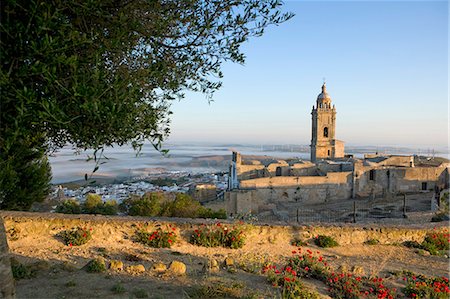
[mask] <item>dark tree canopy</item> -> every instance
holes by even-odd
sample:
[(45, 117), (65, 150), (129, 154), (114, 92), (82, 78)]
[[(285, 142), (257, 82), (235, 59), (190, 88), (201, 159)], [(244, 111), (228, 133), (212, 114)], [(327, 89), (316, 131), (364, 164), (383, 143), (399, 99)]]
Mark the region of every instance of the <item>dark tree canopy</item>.
[[(122, 145), (129, 142), (138, 147), (147, 139), (158, 147), (169, 132), (170, 102), (176, 98), (183, 97), (183, 91), (191, 90), (210, 95), (220, 87), (221, 66), (224, 61), (243, 63), (245, 58), (239, 47), (249, 38), (261, 35), (267, 26), (281, 23), (293, 16), (289, 13), (281, 13), (281, 2), (274, 0), (182, 0), (69, 0), (65, 1), (39, 0), (6, 0), (1, 2), (0, 97), (0, 169), (15, 168), (17, 163), (16, 148), (29, 148), (40, 157), (29, 158), (29, 162), (38, 161), (43, 168), (46, 162), (42, 155), (70, 143), (80, 149), (99, 149), (113, 144)], [(11, 194), (4, 191), (4, 177), (15, 176), (13, 172), (0, 174), (0, 207)]]

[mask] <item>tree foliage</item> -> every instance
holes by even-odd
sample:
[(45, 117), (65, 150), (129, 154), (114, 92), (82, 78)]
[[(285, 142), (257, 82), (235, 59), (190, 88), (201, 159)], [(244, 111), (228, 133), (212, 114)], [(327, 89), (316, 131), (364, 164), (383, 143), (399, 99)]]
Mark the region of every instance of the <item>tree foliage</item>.
[[(183, 92), (187, 90), (197, 91), (210, 95), (221, 86), (221, 66), (224, 61), (243, 63), (246, 58), (239, 48), (249, 37), (262, 35), (266, 26), (282, 23), (293, 15), (280, 12), (281, 2), (274, 0), (70, 0), (65, 1), (47, 0), (4, 0), (2, 4), (1, 14), (0, 85), (1, 90), (0, 129), (0, 169), (4, 168), (5, 162), (15, 155), (14, 148), (32, 140), (39, 140), (31, 149), (47, 153), (70, 143), (77, 149), (101, 149), (106, 146), (121, 145), (129, 142), (137, 149), (148, 139), (158, 148), (169, 132), (170, 100), (183, 97)], [(2, 187), (6, 175), (0, 175)], [(42, 156), (27, 161), (41, 161)], [(0, 202), (9, 196), (2, 193)]]

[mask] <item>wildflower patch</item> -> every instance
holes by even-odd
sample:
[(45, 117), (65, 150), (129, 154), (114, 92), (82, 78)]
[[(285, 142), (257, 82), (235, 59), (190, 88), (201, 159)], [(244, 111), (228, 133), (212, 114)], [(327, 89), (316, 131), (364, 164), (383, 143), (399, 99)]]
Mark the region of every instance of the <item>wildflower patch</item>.
[(71, 247), (74, 246), (79, 246), (87, 243), (92, 237), (91, 232), (92, 232), (92, 228), (88, 229), (86, 228), (74, 227), (74, 228), (60, 232), (59, 235), (62, 239), (65, 244)]
[(176, 226), (169, 224), (164, 230), (160, 227), (155, 230), (151, 232), (141, 229), (136, 231), (135, 236), (136, 241), (154, 248), (169, 248), (176, 243), (177, 239), (176, 230)]
[(244, 230), (239, 226), (228, 226), (219, 222), (215, 224), (209, 225), (202, 224), (197, 230), (196, 228), (193, 233), (190, 240), (192, 244), (207, 247), (223, 247), (235, 249), (244, 247), (245, 241), (245, 237)]

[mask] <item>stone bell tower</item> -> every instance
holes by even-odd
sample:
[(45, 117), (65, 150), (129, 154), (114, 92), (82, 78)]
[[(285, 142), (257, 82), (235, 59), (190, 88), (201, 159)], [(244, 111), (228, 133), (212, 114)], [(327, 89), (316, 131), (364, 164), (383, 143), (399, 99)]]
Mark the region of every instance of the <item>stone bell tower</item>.
[(326, 86), (325, 82), (322, 86), (322, 92), (317, 96), (316, 106), (313, 106), (312, 111), (312, 128), (311, 151), (311, 161), (315, 162), (320, 159), (331, 159), (344, 157), (344, 142), (335, 139), (336, 117), (336, 107), (331, 105), (331, 99), (326, 90)]

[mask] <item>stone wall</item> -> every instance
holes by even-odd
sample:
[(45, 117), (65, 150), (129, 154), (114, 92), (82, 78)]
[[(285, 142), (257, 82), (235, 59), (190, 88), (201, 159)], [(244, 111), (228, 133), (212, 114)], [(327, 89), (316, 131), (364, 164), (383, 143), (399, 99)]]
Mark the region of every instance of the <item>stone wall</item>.
[(265, 166), (261, 164), (259, 165), (243, 165), (241, 164), (236, 166), (237, 170), (237, 174), (238, 180), (243, 180), (261, 177), (262, 176), (264, 176), (265, 170)]
[[(290, 225), (285, 224), (273, 225), (252, 225), (248, 227), (246, 239), (248, 243), (258, 243), (262, 237), (266, 238), (270, 236), (273, 241), (285, 240), (287, 242), (295, 238), (301, 238), (308, 241), (320, 234), (332, 236), (341, 244), (361, 244), (370, 239), (378, 239), (381, 244), (397, 244), (407, 241), (423, 242), (426, 233), (448, 230), (448, 221), (440, 223), (428, 223), (401, 225), (379, 224), (338, 224)], [(133, 234), (137, 223), (147, 223), (156, 224), (175, 223), (179, 229), (181, 235), (189, 235), (193, 229), (193, 225), (200, 225), (206, 221), (203, 219), (159, 218), (119, 216), (83, 215), (69, 215), (53, 213), (40, 213), (1, 211), (0, 215), (4, 220), (6, 229), (17, 227), (25, 234), (54, 234), (56, 229), (75, 226), (90, 226), (96, 231), (95, 238), (103, 240), (115, 240), (122, 237), (124, 233)], [(98, 235), (99, 231), (107, 232), (103, 235)], [(228, 223), (233, 221), (224, 220), (220, 222)]]
[(449, 168), (445, 166), (435, 167), (383, 167), (363, 166), (362, 163), (355, 163), (355, 174), (356, 178), (355, 189), (357, 196), (366, 196), (370, 195), (381, 196), (386, 196), (388, 192), (392, 194), (399, 193), (410, 193), (434, 190), (435, 186), (442, 187), (442, 178), (445, 178)]
[(216, 199), (217, 197), (217, 189), (215, 185), (211, 184), (199, 184), (197, 185), (196, 185), (195, 189), (192, 194), (193, 198), (199, 201), (200, 202), (211, 201)]
[(241, 190), (235, 190), (226, 193), (225, 200), (228, 214), (237, 214), (250, 212), (259, 213), (265, 210), (270, 204), (280, 202), (294, 202), (323, 203), (330, 199), (347, 199), (351, 198), (351, 172), (338, 172), (334, 173), (330, 173), (326, 176), (300, 177), (282, 177), (260, 178), (251, 180), (241, 181)]
[(345, 155), (345, 146), (343, 141), (337, 140), (335, 140), (337, 139), (333, 140), (334, 146), (333, 148), (334, 152), (334, 158), (343, 158)]

